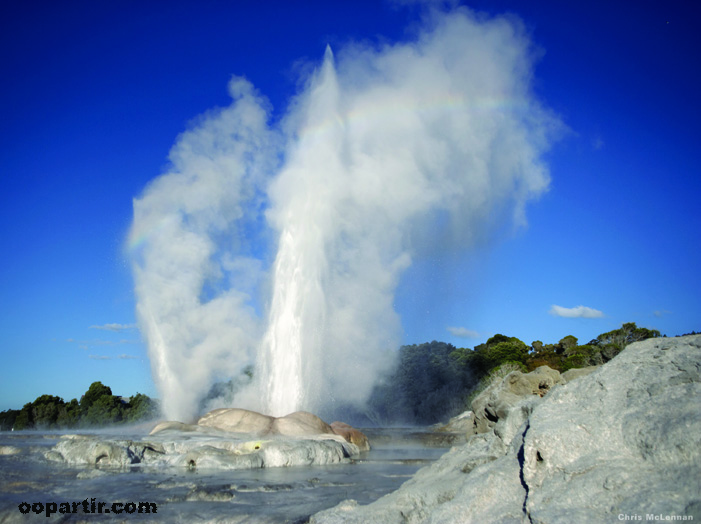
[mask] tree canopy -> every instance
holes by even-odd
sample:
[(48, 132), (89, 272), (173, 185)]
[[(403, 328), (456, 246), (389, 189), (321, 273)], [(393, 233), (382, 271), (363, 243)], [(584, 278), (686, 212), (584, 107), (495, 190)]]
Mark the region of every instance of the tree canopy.
[(7, 410), (0, 413), (0, 430), (47, 429), (80, 428), (134, 422), (154, 418), (158, 413), (158, 407), (155, 401), (145, 395), (138, 393), (127, 400), (112, 394), (112, 389), (99, 382), (93, 382), (80, 401), (73, 399), (67, 403), (59, 396), (41, 395), (32, 402), (26, 404), (19, 410)]
[(562, 372), (569, 369), (604, 364), (632, 342), (660, 336), (660, 331), (637, 327), (634, 323), (626, 323), (621, 328), (600, 335), (588, 344), (579, 345), (576, 337), (569, 334), (556, 343), (545, 344), (537, 339), (529, 346), (520, 339), (502, 334), (497, 334), (472, 349), (455, 347), (449, 344), (434, 341), (426, 344), (403, 346), (399, 351), (399, 363), (394, 373), (387, 377), (375, 388), (369, 402), (368, 415), (373, 422), (384, 425), (400, 423), (421, 424), (432, 424), (455, 415), (466, 409), (467, 399), (482, 380), (497, 369), (518, 369), (528, 372), (545, 365)]

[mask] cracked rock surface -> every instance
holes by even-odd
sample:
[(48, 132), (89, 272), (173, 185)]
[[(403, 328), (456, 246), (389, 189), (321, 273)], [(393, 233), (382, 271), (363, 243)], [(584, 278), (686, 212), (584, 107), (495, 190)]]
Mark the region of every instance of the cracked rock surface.
[(475, 398), (474, 413), (491, 404), (494, 417), (486, 431), (472, 436), (465, 445), (455, 447), (430, 466), (420, 470), (398, 490), (364, 507), (350, 500), (313, 516), (309, 523), (453, 523), (488, 522), (509, 523), (618, 522), (620, 515), (682, 516), (701, 521), (701, 335), (683, 337), (651, 339), (630, 345), (611, 361), (591, 373), (565, 384), (542, 367), (539, 376), (549, 376), (548, 392), (542, 397), (536, 392), (506, 402), (493, 391), (500, 388), (513, 393), (513, 384), (528, 384), (527, 375), (505, 377), (502, 384), (485, 393), (492, 398)]

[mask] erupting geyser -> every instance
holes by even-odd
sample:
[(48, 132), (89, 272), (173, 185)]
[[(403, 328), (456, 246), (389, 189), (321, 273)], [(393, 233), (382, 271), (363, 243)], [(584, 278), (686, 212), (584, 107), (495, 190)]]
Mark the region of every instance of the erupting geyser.
[(540, 159), (558, 122), (538, 104), (530, 90), (532, 64), (529, 43), (521, 27), (511, 19), (477, 20), (466, 8), (447, 13), (433, 13), (412, 42), (373, 48), (351, 45), (334, 56), (330, 49), (282, 118), (272, 124), (267, 102), (246, 79), (235, 77), (229, 85), (233, 101), (229, 107), (207, 114), (197, 126), (181, 135), (170, 153), (171, 169), (152, 182), (134, 203), (134, 221), (130, 235), (139, 321), (147, 340), (154, 374), (168, 419), (192, 420), (213, 380), (235, 376), (246, 366), (255, 363), (254, 383), (236, 397), (237, 406), (279, 416), (298, 410), (323, 413), (345, 405), (361, 406), (379, 374), (391, 366), (393, 350), (399, 342), (400, 322), (392, 303), (402, 272), (419, 252), (464, 249), (511, 211), (514, 221), (523, 221), (525, 202), (546, 190), (549, 174)]

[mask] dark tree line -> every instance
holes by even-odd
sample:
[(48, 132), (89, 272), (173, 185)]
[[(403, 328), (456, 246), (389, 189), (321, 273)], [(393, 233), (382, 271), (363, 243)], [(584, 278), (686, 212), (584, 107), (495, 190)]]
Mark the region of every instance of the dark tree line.
[(395, 371), (381, 382), (373, 391), (366, 416), (374, 423), (380, 425), (407, 424), (427, 425), (443, 421), (467, 409), (467, 400), (483, 379), (497, 368), (507, 363), (511, 364), (511, 368), (528, 372), (545, 365), (562, 372), (570, 369), (602, 364), (613, 358), (630, 343), (660, 336), (660, 331), (637, 327), (635, 323), (626, 323), (620, 328), (600, 335), (595, 339), (581, 346), (575, 336), (568, 335), (555, 344), (544, 344), (540, 341), (535, 341), (529, 346), (517, 338), (498, 334), (472, 349), (455, 347), (450, 344), (435, 341), (419, 345), (402, 346), (399, 352), (399, 362)]
[(26, 404), (19, 410), (7, 410), (0, 413), (0, 430), (6, 430), (82, 428), (136, 422), (156, 417), (158, 413), (157, 403), (146, 395), (138, 393), (127, 400), (112, 394), (111, 388), (99, 382), (93, 382), (79, 401), (75, 398), (66, 403), (60, 396), (42, 395), (32, 402)]
[[(603, 334), (583, 345), (579, 345), (577, 337), (570, 335), (551, 345), (535, 340), (530, 346), (517, 338), (498, 334), (472, 349), (456, 347), (450, 344), (436, 341), (417, 345), (408, 345), (400, 348), (398, 365), (392, 373), (382, 379), (374, 389), (365, 411), (353, 413), (359, 420), (383, 426), (399, 424), (427, 425), (443, 421), (467, 409), (469, 398), (494, 370), (504, 365), (527, 372), (545, 365), (562, 372), (569, 369), (603, 364), (614, 357), (630, 343), (660, 336), (660, 331), (637, 327), (635, 323), (626, 323), (617, 329)], [(78, 428), (135, 422), (156, 417), (158, 413), (157, 403), (145, 395), (138, 393), (127, 401), (113, 394), (110, 388), (99, 382), (94, 382), (80, 400), (72, 399), (69, 403), (56, 396), (42, 395), (19, 410), (0, 411), (0, 426), (1, 430)], [(215, 384), (202, 403), (202, 409), (213, 398), (228, 398), (233, 402), (236, 393), (253, 378), (253, 368), (247, 368), (241, 376), (224, 383)]]

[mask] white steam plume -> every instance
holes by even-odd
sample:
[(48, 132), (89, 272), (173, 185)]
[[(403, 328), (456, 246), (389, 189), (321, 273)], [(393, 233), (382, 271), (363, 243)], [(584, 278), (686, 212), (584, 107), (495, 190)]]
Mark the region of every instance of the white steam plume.
[[(241, 399), (241, 405), (279, 416), (300, 409), (323, 413), (344, 405), (362, 405), (379, 374), (392, 364), (392, 349), (399, 343), (400, 321), (392, 305), (402, 272), (419, 252), (464, 249), (510, 214), (518, 224), (524, 221), (525, 203), (548, 188), (548, 172), (540, 159), (558, 122), (540, 107), (530, 91), (532, 60), (529, 43), (518, 23), (504, 19), (478, 20), (467, 9), (447, 13), (435, 13), (412, 42), (374, 49), (356, 46), (341, 50), (335, 61), (330, 48), (279, 126), (267, 127), (265, 104), (242, 79), (231, 83), (235, 102), (181, 137), (170, 156), (175, 168), (155, 181), (135, 204), (132, 244), (146, 231), (152, 231), (134, 257), (139, 318), (147, 336), (155, 373), (168, 418), (189, 419), (217, 371), (234, 373), (257, 357), (257, 389)], [(258, 236), (273, 232), (278, 243), (274, 262), (268, 270)], [(265, 290), (264, 282), (271, 282), (265, 312), (257, 313), (254, 294)], [(251, 279), (235, 268), (258, 268), (266, 275)], [(284, 148), (274, 149), (278, 135), (284, 135)], [(258, 220), (264, 208), (266, 223)]]
[(235, 77), (228, 86), (234, 101), (230, 107), (206, 115), (197, 127), (181, 135), (170, 154), (171, 170), (154, 181), (134, 203), (134, 220), (130, 236), (137, 301), (137, 317), (147, 340), (154, 378), (159, 389), (165, 414), (172, 419), (189, 420), (196, 414), (199, 402), (213, 379), (237, 373), (253, 359), (258, 345), (260, 325), (251, 294), (259, 277), (260, 261), (250, 255), (256, 249), (247, 243), (244, 232), (255, 223), (260, 204), (260, 187), (275, 155), (264, 102), (255, 93), (247, 81)]

